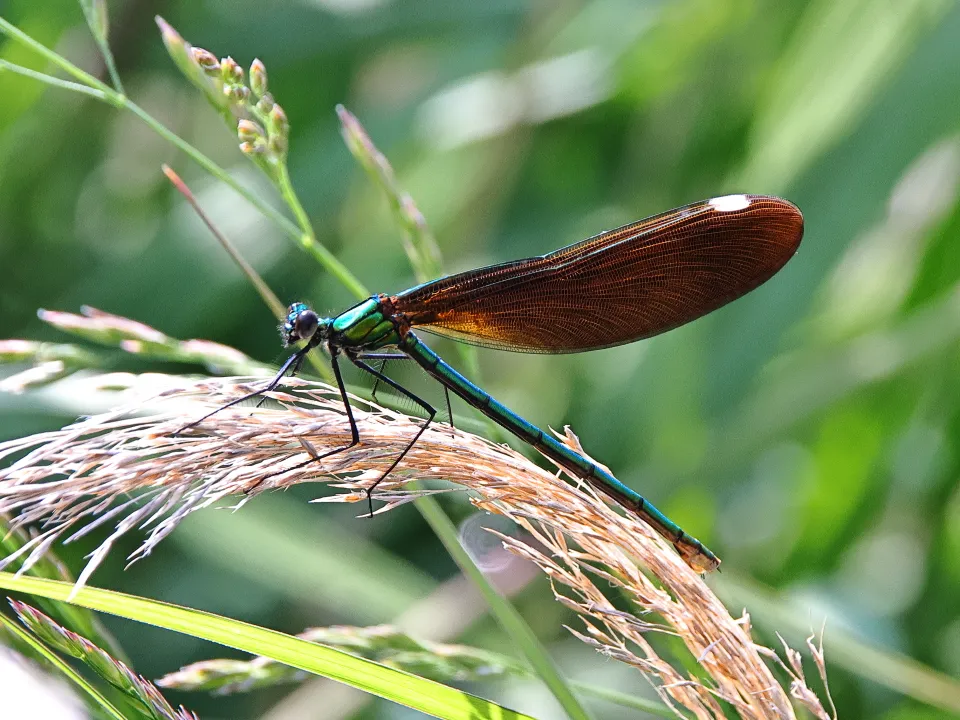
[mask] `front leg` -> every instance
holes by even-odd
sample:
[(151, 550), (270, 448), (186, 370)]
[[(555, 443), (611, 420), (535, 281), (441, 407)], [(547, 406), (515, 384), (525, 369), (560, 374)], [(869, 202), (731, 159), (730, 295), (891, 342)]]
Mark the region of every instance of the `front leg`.
[[(312, 346), (308, 345), (292, 355), (281, 367), (278, 373), (264, 388), (247, 394), (225, 404), (208, 413), (199, 419), (184, 426), (172, 434), (175, 437), (187, 430), (198, 425), (212, 416), (223, 410), (255, 397), (264, 395), (277, 387), (289, 369), (293, 367), (295, 372), (301, 365), (305, 356)], [(261, 400), (257, 407), (264, 401)]]
[(331, 363), (339, 391), (343, 402), (350, 427), (351, 435), (351, 442), (347, 445), (310, 458), (294, 467), (268, 474), (261, 478), (252, 486), (244, 491), (247, 495), (258, 487), (266, 480), (274, 476), (299, 469), (356, 446), (360, 442), (359, 431), (352, 410), (341, 373), (338, 358), (340, 350), (336, 348), (331, 348)]

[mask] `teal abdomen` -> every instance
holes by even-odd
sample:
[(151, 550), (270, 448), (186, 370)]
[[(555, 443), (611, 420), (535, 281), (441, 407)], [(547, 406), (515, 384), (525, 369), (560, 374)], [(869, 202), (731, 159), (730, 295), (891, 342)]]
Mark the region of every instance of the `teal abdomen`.
[(340, 346), (369, 350), (373, 350), (398, 343), (400, 339), (394, 323), (383, 314), (378, 299), (373, 297), (346, 311), (333, 320), (332, 327)]

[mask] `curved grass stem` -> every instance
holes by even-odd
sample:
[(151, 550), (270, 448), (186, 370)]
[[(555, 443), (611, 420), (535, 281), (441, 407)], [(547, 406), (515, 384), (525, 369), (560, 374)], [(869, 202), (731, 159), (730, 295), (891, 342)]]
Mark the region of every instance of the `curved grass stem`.
[(252, 191), (244, 187), (223, 168), (168, 128), (126, 96), (78, 67), (62, 56), (35, 40), (0, 16), (0, 32), (34, 51), (79, 82), (67, 83), (52, 76), (8, 63), (3, 63), (6, 69), (26, 75), (55, 87), (82, 93), (113, 106), (133, 113), (155, 132), (180, 150), (215, 177), (233, 189), (307, 251), (329, 272), (359, 299), (369, 295), (360, 282), (332, 253), (316, 240), (303, 209), (292, 190), (288, 177), (283, 184), (282, 196), (297, 217), (298, 223), (292, 221)]

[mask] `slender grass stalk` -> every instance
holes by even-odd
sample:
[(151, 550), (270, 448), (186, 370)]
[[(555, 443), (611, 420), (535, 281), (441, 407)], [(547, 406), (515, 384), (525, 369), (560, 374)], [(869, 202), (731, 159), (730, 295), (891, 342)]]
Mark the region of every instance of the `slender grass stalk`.
[[(22, 75), (34, 79), (51, 86), (89, 96), (104, 102), (109, 102), (108, 94), (99, 89), (90, 87), (76, 82), (65, 80), (0, 59), (0, 69)], [(4, 21), (0, 16), (0, 22)]]
[(103, 93), (103, 99), (119, 107), (118, 99), (122, 96), (97, 78), (78, 67), (59, 54), (40, 43), (0, 16), (0, 30), (11, 38), (40, 55), (87, 87), (98, 89)]
[(124, 93), (124, 89), (117, 69), (114, 57), (108, 43), (108, 35), (109, 21), (106, 0), (80, 0), (80, 4), (89, 28), (99, 49), (115, 90), (120, 93)]

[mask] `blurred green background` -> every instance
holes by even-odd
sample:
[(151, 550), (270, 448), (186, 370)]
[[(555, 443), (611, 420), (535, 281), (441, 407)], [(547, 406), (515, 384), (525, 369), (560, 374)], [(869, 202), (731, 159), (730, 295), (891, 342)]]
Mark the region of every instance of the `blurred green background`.
[[(416, 283), (385, 201), (344, 148), (333, 106), (341, 101), (360, 118), (435, 231), (447, 272), (538, 254), (629, 221), (699, 199), (735, 192), (782, 194), (803, 209), (807, 231), (798, 255), (763, 288), (701, 321), (641, 344), (575, 356), (526, 356), (480, 351), (481, 385), (540, 426), (571, 424), (588, 451), (721, 555), (725, 573), (711, 580), (736, 615), (746, 605), (762, 640), (779, 629), (794, 641), (826, 622), (826, 654), (834, 700), (843, 718), (936, 718), (959, 706), (958, 689), (935, 675), (960, 676), (960, 6), (945, 0), (735, 0), (507, 2), (503, 0), (305, 0), (284, 2), (127, 0), (110, 3), (111, 43), (130, 97), (273, 203), (276, 196), (199, 93), (177, 72), (161, 44), (152, 16), (160, 12), (190, 43), (248, 65), (255, 56), (266, 62), (272, 92), (290, 117), (292, 179), (321, 239), (372, 291), (395, 292)], [(173, 336), (226, 342), (265, 362), (282, 359), (273, 316), (159, 172), (164, 161), (181, 173), (208, 212), (285, 302), (301, 299), (330, 314), (354, 302), (349, 293), (231, 190), (216, 182), (129, 114), (7, 72), (0, 75), (0, 338), (68, 340), (36, 320), (37, 307), (77, 312), (82, 303), (143, 321)], [(355, 520), (356, 508), (305, 504), (327, 490), (317, 485), (254, 501), (239, 512), (207, 511), (194, 515), (147, 559), (122, 570), (139, 537), (122, 541), (91, 582), (295, 632), (309, 625), (391, 622), (400, 616), (420, 633), (510, 652), (511, 642), (496, 628), (412, 506), (371, 521)], [(639, 674), (594, 654), (560, 627), (575, 621), (524, 566), (506, 565), (497, 582), (521, 588), (515, 602), (570, 676), (628, 692), (650, 694)], [(169, 693), (205, 718), (410, 717), (409, 712), (322, 684), (228, 699)], [(0, 9), (8, 20), (96, 75), (105, 75), (78, 6), (68, 0), (8, 0)], [(68, 382), (21, 396), (0, 395), (0, 439), (60, 426), (105, 402), (78, 394)], [(199, 641), (107, 618), (140, 672), (151, 678), (223, 651)], [(536, 684), (499, 683), (470, 689), (541, 717), (557, 717), (556, 705)], [(114, 369), (198, 372), (197, 367), (152, 364), (117, 354), (109, 360)], [(102, 534), (61, 552), (76, 569)], [(472, 514), (463, 496), (443, 499), (458, 523)], [(407, 369), (396, 374), (439, 402), (441, 394)], [(24, 50), (5, 41), (0, 58), (34, 63)], [(635, 717), (610, 705), (595, 705), (598, 717)], [(437, 351), (458, 364), (451, 344), (435, 340)]]

